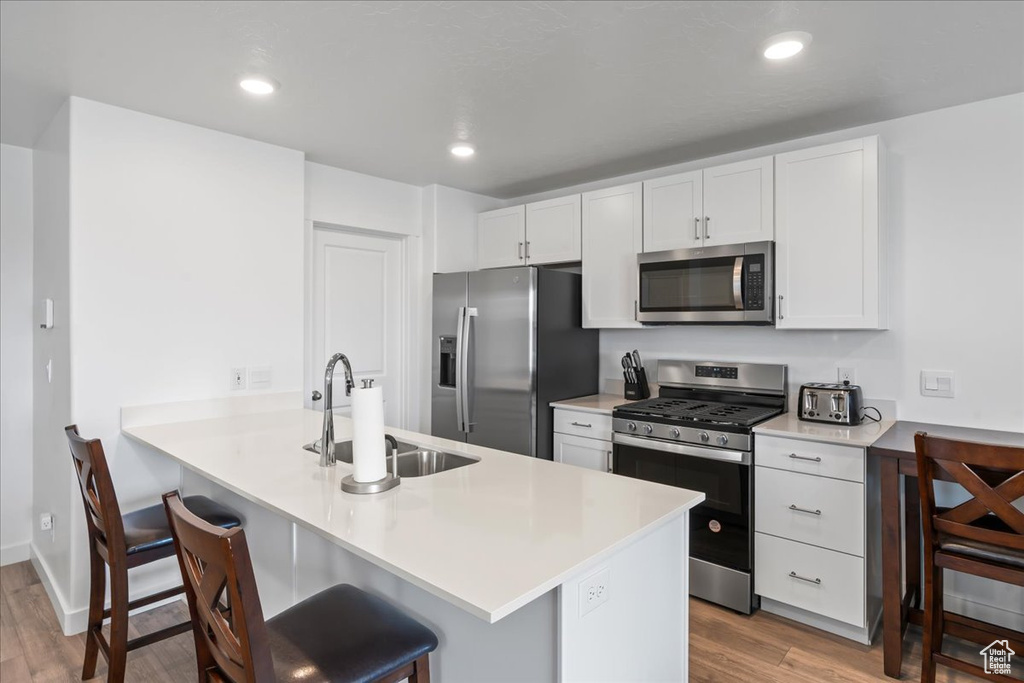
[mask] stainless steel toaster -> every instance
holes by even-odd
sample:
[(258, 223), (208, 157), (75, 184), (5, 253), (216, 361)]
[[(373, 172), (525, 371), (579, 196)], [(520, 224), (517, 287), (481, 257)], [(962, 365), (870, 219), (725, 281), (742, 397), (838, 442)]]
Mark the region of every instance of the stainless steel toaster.
[(863, 404), (862, 387), (845, 382), (843, 383), (808, 383), (801, 386), (799, 396), (798, 417), (802, 420), (844, 425), (858, 425), (861, 421), (861, 411)]

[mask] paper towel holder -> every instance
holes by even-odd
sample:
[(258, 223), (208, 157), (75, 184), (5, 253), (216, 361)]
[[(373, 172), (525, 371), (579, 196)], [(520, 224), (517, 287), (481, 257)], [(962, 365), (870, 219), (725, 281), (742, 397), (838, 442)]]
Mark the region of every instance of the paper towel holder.
[[(372, 494), (385, 492), (399, 485), (401, 480), (398, 474), (398, 462), (397, 443), (391, 435), (386, 435), (392, 446), (393, 473), (386, 473), (384, 478), (370, 482), (357, 482), (352, 474), (346, 476), (342, 479), (341, 488), (344, 492), (356, 494)], [(364, 389), (372, 385), (373, 379), (362, 380)]]

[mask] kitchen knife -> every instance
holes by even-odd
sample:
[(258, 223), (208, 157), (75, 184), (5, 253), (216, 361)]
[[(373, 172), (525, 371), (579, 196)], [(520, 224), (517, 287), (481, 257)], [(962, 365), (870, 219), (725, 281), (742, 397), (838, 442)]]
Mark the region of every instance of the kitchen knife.
[(631, 383), (630, 379), (629, 370), (629, 366), (627, 360), (624, 355), (621, 359), (621, 364), (624, 370), (623, 374), (624, 378), (627, 383)]
[(632, 384), (636, 384), (637, 381), (635, 371), (632, 366), (632, 360), (628, 353), (622, 357), (622, 363), (625, 370), (626, 381)]
[(635, 348), (632, 352), (632, 356), (633, 364), (639, 373), (639, 369), (643, 367), (641, 361), (638, 351)]

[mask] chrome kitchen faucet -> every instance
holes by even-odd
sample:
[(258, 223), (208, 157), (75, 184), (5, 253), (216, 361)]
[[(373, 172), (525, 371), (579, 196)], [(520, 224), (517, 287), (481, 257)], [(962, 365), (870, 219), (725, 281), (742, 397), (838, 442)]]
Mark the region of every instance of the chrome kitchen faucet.
[(334, 434), (332, 393), (334, 372), (337, 362), (341, 361), (344, 367), (346, 391), (346, 395), (350, 396), (354, 383), (351, 366), (346, 356), (341, 353), (335, 353), (328, 362), (325, 373), (325, 383), (323, 395), (324, 401), (324, 414), (320, 453), (320, 467), (326, 467), (336, 465)]

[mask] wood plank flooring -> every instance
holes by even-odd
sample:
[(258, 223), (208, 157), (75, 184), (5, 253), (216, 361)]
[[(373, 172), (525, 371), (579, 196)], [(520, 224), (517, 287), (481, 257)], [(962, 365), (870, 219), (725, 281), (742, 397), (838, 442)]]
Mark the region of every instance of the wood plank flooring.
[[(764, 612), (746, 617), (699, 600), (691, 600), (690, 680), (696, 683), (801, 683), (893, 681), (882, 674), (882, 652), (879, 637), (873, 646), (863, 646)], [(64, 637), (43, 587), (30, 563), (24, 562), (0, 568), (0, 682), (5, 683), (79, 682), (84, 649), (84, 635)], [(194, 681), (196, 676), (192, 634), (184, 634), (128, 654), (127, 681), (164, 682)], [(186, 604), (177, 602), (132, 617), (130, 638), (188, 619)], [(920, 630), (912, 630), (905, 642), (903, 680), (920, 680)], [(977, 657), (977, 646), (947, 639), (947, 652), (965, 658)], [(944, 683), (958, 683), (978, 680), (940, 666), (938, 680)], [(94, 681), (105, 681), (106, 668), (101, 656)], [(1024, 658), (1020, 668), (1024, 674)]]

